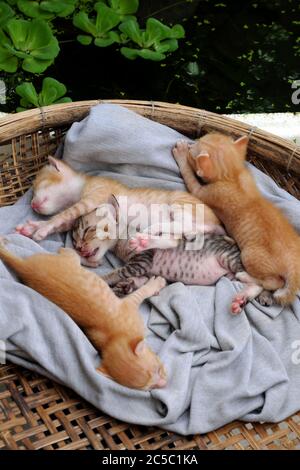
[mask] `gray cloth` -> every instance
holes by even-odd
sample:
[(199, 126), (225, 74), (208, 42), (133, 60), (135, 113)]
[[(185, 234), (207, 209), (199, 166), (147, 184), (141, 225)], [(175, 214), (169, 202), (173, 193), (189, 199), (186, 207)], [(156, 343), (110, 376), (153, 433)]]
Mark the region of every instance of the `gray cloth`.
[[(215, 287), (187, 287), (180, 283), (167, 286), (159, 295), (143, 305), (142, 313), (149, 326), (148, 342), (158, 352), (167, 368), (169, 380), (166, 388), (147, 392), (131, 390), (119, 385), (96, 372), (100, 358), (83, 333), (66, 314), (39, 294), (17, 282), (15, 276), (0, 262), (1, 289), (0, 322), (1, 339), (6, 341), (8, 359), (45, 375), (70, 387), (105, 413), (127, 422), (158, 426), (182, 434), (205, 433), (236, 419), (248, 421), (280, 421), (300, 409), (300, 303), (299, 298), (283, 312), (281, 307), (265, 308), (254, 302), (250, 303), (242, 314), (234, 317), (228, 311), (232, 296), (242, 286), (223, 277)], [(76, 168), (114, 177), (133, 186), (147, 185), (177, 189), (184, 187), (170, 149), (181, 136), (175, 131), (114, 105), (100, 105), (93, 108), (87, 119), (73, 125), (68, 134), (65, 145), (65, 159)], [(268, 199), (283, 209), (300, 231), (300, 203), (258, 170), (252, 168), (258, 184)], [(29, 204), (31, 196), (30, 191), (15, 206), (0, 209), (0, 234), (10, 234), (16, 225), (28, 218), (38, 218), (31, 210)], [(39, 244), (17, 234), (7, 236), (11, 243), (9, 248), (22, 256), (46, 250), (54, 253), (65, 241), (65, 237), (54, 235)], [(99, 274), (118, 264), (112, 255), (108, 255), (105, 267), (99, 269)]]

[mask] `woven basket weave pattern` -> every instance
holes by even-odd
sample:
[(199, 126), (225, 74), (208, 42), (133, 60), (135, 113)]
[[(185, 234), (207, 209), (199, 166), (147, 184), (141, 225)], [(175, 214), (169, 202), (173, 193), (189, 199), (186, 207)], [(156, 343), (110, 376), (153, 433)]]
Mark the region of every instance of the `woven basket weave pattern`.
[[(233, 422), (216, 431), (200, 436), (184, 437), (158, 429), (131, 425), (114, 420), (85, 402), (72, 391), (36, 374), (11, 364), (0, 366), (0, 450), (9, 449), (19, 450), (24, 449), (57, 449), (68, 450), (109, 449), (116, 450), (129, 449), (164, 450), (187, 449), (215, 450), (226, 449), (242, 450), (247, 449), (300, 449), (300, 412), (280, 424), (266, 424)], [(32, 110), (0, 120), (0, 206), (13, 204), (29, 188), (37, 172), (44, 164), (49, 154), (53, 154), (72, 122), (84, 118), (96, 101), (51, 106), (40, 110)], [(123, 105), (149, 118), (170, 126), (190, 137), (197, 137), (208, 131), (221, 131), (236, 136), (248, 133), (251, 137), (249, 148), (249, 160), (271, 177), (283, 188), (300, 200), (300, 148), (285, 140), (233, 120), (200, 110), (166, 103), (111, 101)]]

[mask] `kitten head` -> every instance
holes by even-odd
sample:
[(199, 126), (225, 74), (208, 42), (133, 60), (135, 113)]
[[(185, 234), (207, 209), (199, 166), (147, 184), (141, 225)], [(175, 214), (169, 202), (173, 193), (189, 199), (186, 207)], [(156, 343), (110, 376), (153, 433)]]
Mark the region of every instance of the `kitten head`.
[(223, 180), (228, 180), (236, 178), (243, 168), (246, 156), (248, 141), (248, 137), (244, 136), (235, 141), (225, 135), (218, 133), (210, 133), (201, 138), (194, 144), (190, 146), (189, 158), (189, 162), (198, 176), (205, 182), (210, 183)]
[(44, 215), (52, 215), (70, 206), (79, 200), (84, 182), (82, 176), (71, 169), (67, 164), (62, 161), (49, 156), (49, 164), (42, 168), (37, 175), (33, 185), (33, 197), (31, 203), (31, 207), (37, 212)]
[(104, 253), (109, 250), (114, 248), (117, 242), (118, 236), (118, 204), (116, 198), (112, 195), (109, 199), (107, 204), (102, 205), (104, 212), (99, 212), (99, 208), (86, 215), (79, 218), (75, 223), (72, 233), (72, 238), (74, 247), (80, 256), (87, 259), (88, 265), (96, 265), (100, 263)]
[(113, 248), (116, 243), (116, 239), (104, 238), (99, 238), (97, 235), (97, 225), (100, 218), (97, 214), (97, 210), (91, 211), (91, 213), (81, 217), (76, 221), (72, 231), (72, 239), (74, 248), (82, 258), (86, 258), (89, 265), (93, 264), (95, 265), (100, 264), (103, 256), (103, 253)]
[(145, 390), (150, 390), (156, 388), (162, 388), (166, 386), (167, 382), (167, 378), (165, 369), (159, 358), (150, 348), (146, 343), (143, 337), (138, 337), (134, 339), (129, 339), (125, 337), (119, 337), (109, 342), (107, 347), (103, 350), (103, 360), (99, 370), (100, 372), (121, 384), (130, 388)]

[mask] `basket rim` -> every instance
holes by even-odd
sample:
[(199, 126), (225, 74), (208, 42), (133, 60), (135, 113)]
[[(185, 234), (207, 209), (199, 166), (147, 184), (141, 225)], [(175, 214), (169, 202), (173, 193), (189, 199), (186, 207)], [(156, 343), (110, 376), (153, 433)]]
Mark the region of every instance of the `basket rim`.
[(237, 119), (222, 115), (213, 112), (176, 103), (171, 103), (156, 101), (106, 99), (104, 100), (90, 100), (67, 103), (57, 104), (39, 108), (35, 108), (15, 114), (10, 114), (0, 119), (0, 145), (7, 143), (16, 138), (45, 130), (69, 126), (75, 121), (79, 121), (87, 115), (92, 107), (98, 104), (115, 104), (123, 106), (144, 116), (175, 128), (183, 133), (190, 133), (196, 137), (200, 135), (201, 130), (223, 132), (236, 137), (247, 134), (250, 138), (249, 149), (256, 157), (269, 160), (282, 167), (287, 171), (293, 171), (300, 176), (300, 145), (254, 126), (245, 123)]

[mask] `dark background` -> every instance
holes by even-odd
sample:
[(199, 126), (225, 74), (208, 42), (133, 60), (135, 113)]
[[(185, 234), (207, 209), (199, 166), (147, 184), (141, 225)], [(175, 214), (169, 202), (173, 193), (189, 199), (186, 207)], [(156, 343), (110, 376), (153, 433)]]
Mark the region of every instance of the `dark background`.
[[(45, 75), (53, 77), (63, 82), (68, 88), (68, 94), (74, 100), (110, 98), (124, 98), (169, 101), (189, 105), (223, 113), (240, 112), (271, 112), (300, 111), (291, 101), (291, 82), (300, 78), (299, 62), (300, 56), (299, 28), (300, 22), (300, 9), (298, 0), (244, 0), (239, 2), (230, 0), (194, 0), (172, 1), (140, 0), (140, 7), (137, 15), (142, 25), (150, 15), (170, 24), (180, 23), (186, 28), (186, 38), (179, 41), (179, 49), (168, 57), (164, 62), (158, 63), (140, 59), (130, 61), (121, 55), (116, 46), (101, 48), (94, 46), (83, 46), (74, 39), (78, 33), (69, 20), (62, 20), (57, 27), (61, 51), (53, 66), (46, 71)], [(38, 90), (42, 78), (37, 78), (34, 82)], [(13, 97), (7, 106), (11, 109), (15, 108)]]

